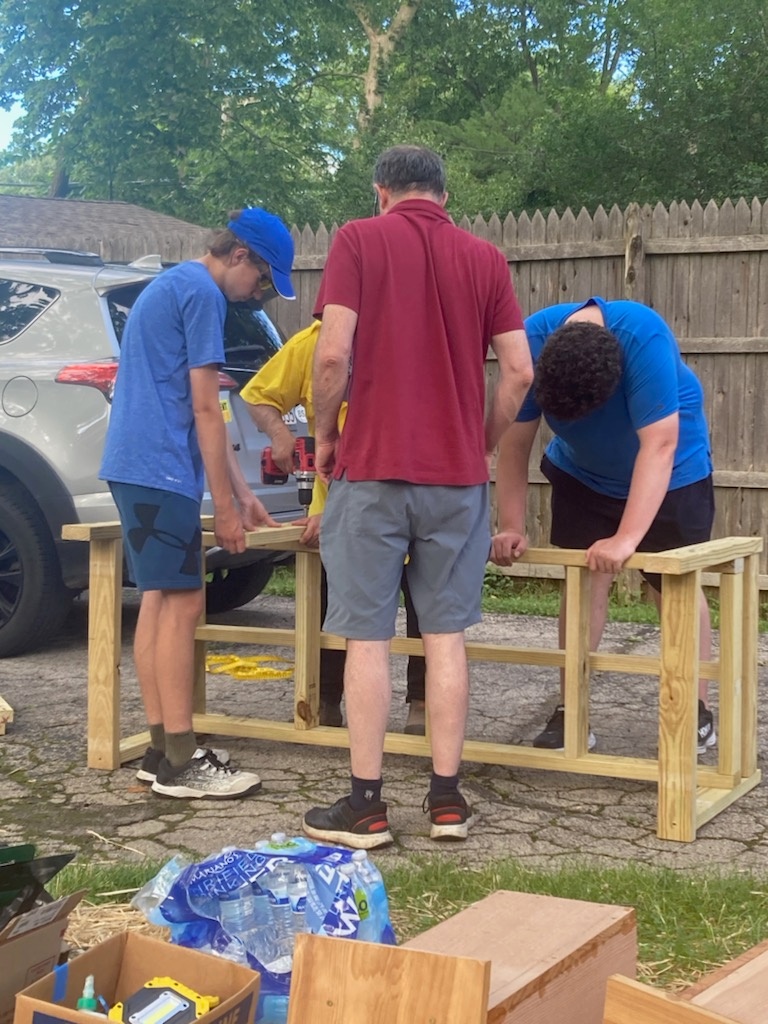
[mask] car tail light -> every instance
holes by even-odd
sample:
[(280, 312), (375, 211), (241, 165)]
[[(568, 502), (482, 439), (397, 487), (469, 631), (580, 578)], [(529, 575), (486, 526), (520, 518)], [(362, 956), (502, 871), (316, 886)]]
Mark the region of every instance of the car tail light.
[[(58, 383), (73, 384), (95, 387), (102, 392), (108, 401), (112, 401), (115, 380), (118, 367), (118, 361), (111, 361), (68, 365), (61, 369), (55, 378)], [(231, 376), (223, 371), (219, 371), (219, 390), (238, 390), (239, 386)]]
[(115, 379), (118, 367), (118, 360), (111, 361), (73, 364), (63, 367), (56, 376), (56, 381), (60, 383), (81, 385), (93, 387), (101, 391), (108, 401), (112, 401)]
[(219, 390), (239, 390), (239, 385), (230, 375), (223, 371), (219, 371), (218, 378), (219, 376)]

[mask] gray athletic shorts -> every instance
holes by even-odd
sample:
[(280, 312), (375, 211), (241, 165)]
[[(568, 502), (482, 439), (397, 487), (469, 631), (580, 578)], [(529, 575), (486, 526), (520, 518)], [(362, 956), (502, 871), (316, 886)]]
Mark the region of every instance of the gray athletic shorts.
[(421, 633), (456, 633), (481, 620), (481, 594), (485, 568), (490, 552), (488, 485), (460, 487), (418, 485), (397, 481), (349, 481), (344, 478), (331, 483), (321, 529), (320, 552), (328, 576), (328, 607), (323, 629), (353, 640), (387, 640), (394, 636), (403, 564), (407, 555), (406, 573)]

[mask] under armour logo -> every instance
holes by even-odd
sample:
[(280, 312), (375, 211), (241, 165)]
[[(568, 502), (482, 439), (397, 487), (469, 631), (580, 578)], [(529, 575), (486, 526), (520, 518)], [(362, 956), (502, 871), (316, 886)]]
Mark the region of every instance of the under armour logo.
[(201, 545), (201, 531), (198, 526), (190, 542), (185, 542), (181, 537), (155, 527), (155, 522), (160, 510), (160, 506), (139, 503), (134, 505), (134, 513), (141, 526), (129, 530), (127, 536), (129, 545), (140, 554), (146, 542), (151, 538), (167, 546), (184, 552), (184, 556), (179, 572), (184, 575), (198, 575), (200, 570), (198, 561)]
[(374, 791), (367, 789), (364, 794), (366, 801), (371, 802), (373, 801), (374, 793)]

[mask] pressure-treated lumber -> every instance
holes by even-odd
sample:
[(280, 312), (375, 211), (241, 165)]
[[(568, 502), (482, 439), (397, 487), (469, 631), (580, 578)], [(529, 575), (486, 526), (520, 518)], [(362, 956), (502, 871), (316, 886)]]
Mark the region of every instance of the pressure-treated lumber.
[(408, 950), (404, 948), (310, 934), (298, 934), (295, 943), (287, 1024), (416, 1024), (421, 1021), (438, 1024), (486, 1024), (490, 965), (487, 961)]
[[(467, 739), (462, 753), (465, 760), (654, 782), (658, 787), (657, 835), (664, 840), (693, 841), (700, 826), (758, 784), (762, 775), (757, 767), (757, 668), (758, 560), (762, 539), (735, 537), (659, 553), (633, 555), (627, 565), (660, 572), (665, 576), (659, 657), (598, 653), (589, 651), (589, 574), (583, 550), (529, 549), (522, 557), (533, 564), (559, 565), (565, 572), (567, 607), (564, 649), (520, 648), (472, 642), (465, 645), (469, 659), (563, 668), (566, 691), (565, 750), (559, 751)], [(247, 545), (296, 551), (296, 627), (288, 630), (200, 623), (195, 635), (194, 729), (207, 733), (340, 747), (349, 746), (348, 730), (318, 726), (320, 649), (344, 649), (344, 639), (320, 631), (320, 564), (317, 551), (300, 546), (301, 526), (275, 529), (264, 528), (247, 533)], [(120, 685), (122, 548), (119, 524), (109, 523), (64, 527), (65, 538), (91, 541), (91, 564), (88, 669), (88, 766), (110, 770), (139, 755), (148, 741), (147, 733), (121, 738), (119, 719)], [(286, 646), (295, 648), (294, 721), (290, 723), (209, 713), (205, 696), (205, 652), (210, 641)], [(587, 750), (590, 674), (596, 670), (656, 675), (659, 679), (659, 755), (657, 759), (594, 754)], [(715, 568), (721, 576), (722, 596), (721, 648), (718, 660), (698, 662), (698, 606), (701, 571)], [(716, 768), (698, 766), (696, 757), (697, 679), (710, 679), (719, 686), (722, 736)], [(387, 733), (385, 751), (418, 756), (430, 755), (429, 738)], [(423, 653), (422, 641), (397, 636), (390, 645), (393, 653)], [(214, 535), (205, 529), (204, 544), (215, 545)]]

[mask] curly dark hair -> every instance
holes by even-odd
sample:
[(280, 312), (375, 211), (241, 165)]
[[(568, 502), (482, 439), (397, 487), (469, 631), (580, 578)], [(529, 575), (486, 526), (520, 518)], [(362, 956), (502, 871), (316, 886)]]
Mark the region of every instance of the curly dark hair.
[(543, 347), (536, 364), (533, 388), (535, 399), (544, 413), (565, 421), (578, 420), (603, 405), (615, 391), (620, 381), (622, 370), (621, 348), (617, 338), (603, 326), (586, 320), (566, 323), (551, 334)]

